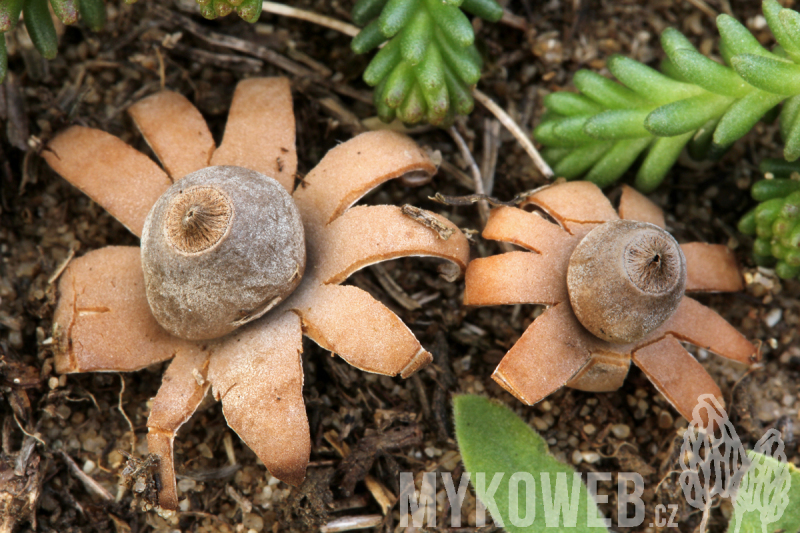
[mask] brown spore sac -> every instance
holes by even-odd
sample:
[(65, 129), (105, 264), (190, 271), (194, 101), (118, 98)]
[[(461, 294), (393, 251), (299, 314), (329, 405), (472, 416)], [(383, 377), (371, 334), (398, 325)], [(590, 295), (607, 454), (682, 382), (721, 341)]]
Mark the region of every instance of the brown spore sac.
[(680, 247), (669, 233), (654, 224), (624, 220), (616, 220), (601, 225), (591, 231), (578, 245), (570, 258), (567, 279), (570, 302), (576, 315), (583, 326), (597, 337), (610, 342), (624, 344), (641, 340), (664, 323), (677, 309), (684, 294), (686, 282), (686, 262)]
[(185, 339), (202, 340), (220, 337), (261, 316), (285, 299), (298, 285), (305, 269), (305, 243), (302, 221), (292, 198), (278, 181), (252, 170), (234, 166), (213, 166), (191, 173), (177, 182), (160, 197), (147, 217), (142, 236), (142, 262), (148, 303), (159, 324), (172, 334)]

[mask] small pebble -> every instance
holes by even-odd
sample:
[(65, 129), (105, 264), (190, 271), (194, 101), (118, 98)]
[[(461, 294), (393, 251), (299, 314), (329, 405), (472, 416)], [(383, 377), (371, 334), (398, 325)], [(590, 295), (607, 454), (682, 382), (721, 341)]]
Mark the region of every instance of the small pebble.
[(601, 458), (601, 457), (597, 452), (589, 451), (588, 452), (584, 452), (582, 453), (582, 457), (583, 461), (584, 461), (591, 464), (598, 462)]
[(577, 465), (577, 464), (581, 463), (583, 459), (583, 455), (579, 450), (575, 450), (572, 454), (572, 462)]
[(629, 437), (631, 432), (629, 426), (625, 424), (616, 424), (612, 426), (611, 430), (615, 437), (619, 439), (625, 439)]
[(533, 422), (534, 427), (539, 431), (543, 431), (547, 430), (549, 426), (547, 424), (544, 420), (538, 417), (534, 417), (532, 422)]
[(764, 318), (764, 322), (767, 327), (772, 328), (776, 326), (781, 320), (783, 311), (779, 308), (773, 308)]
[(583, 427), (583, 431), (588, 435), (592, 435), (595, 434), (597, 428), (592, 424), (587, 424)]
[(51, 390), (58, 388), (59, 384), (59, 380), (57, 377), (53, 376), (54, 377), (50, 377), (48, 381), (48, 385)]
[(82, 471), (86, 474), (91, 474), (94, 470), (96, 468), (96, 464), (92, 461), (90, 460), (86, 460), (82, 468)]
[(660, 414), (659, 413), (658, 424), (659, 428), (664, 429), (670, 428), (673, 424), (673, 418), (671, 414), (666, 410), (662, 410)]
[(192, 479), (180, 479), (177, 484), (179, 490), (183, 492), (187, 492), (194, 489), (196, 486), (196, 481)]

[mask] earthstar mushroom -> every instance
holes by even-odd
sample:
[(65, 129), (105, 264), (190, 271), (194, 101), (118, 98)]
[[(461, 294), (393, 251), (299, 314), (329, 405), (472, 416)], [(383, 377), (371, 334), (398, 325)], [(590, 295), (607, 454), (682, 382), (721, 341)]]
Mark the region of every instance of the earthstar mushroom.
[[(246, 79), (237, 85), (222, 142), (217, 148), (200, 113), (182, 95), (162, 90), (130, 107), (130, 113), (166, 172), (150, 159), (107, 132), (75, 125), (53, 138), (43, 155), (52, 168), (104, 207), (135, 234), (144, 236), (143, 247), (151, 247), (158, 223), (144, 220), (157, 202), (165, 208), (161, 237), (150, 250), (167, 248), (163, 227), (176, 247), (168, 252), (182, 261), (193, 254), (225, 245), (225, 233), (233, 231), (241, 210), (227, 185), (201, 191), (209, 182), (193, 184), (195, 172), (256, 173), (272, 178), (291, 195), (302, 221), (306, 242), (304, 274), (297, 245), (284, 251), (289, 261), (276, 268), (283, 285), (293, 286), (295, 273), (303, 275), (295, 290), (264, 315), (218, 339), (194, 342), (172, 335), (159, 324), (148, 303), (142, 253), (139, 247), (110, 246), (89, 252), (71, 262), (58, 281), (59, 298), (54, 316), (55, 362), (57, 372), (132, 371), (172, 358), (148, 418), (148, 448), (160, 458), (159, 506), (174, 510), (178, 503), (173, 456), (174, 434), (190, 418), (208, 391), (222, 404), (227, 424), (248, 444), (274, 476), (296, 486), (303, 481), (311, 446), (302, 390), (301, 338), (304, 334), (356, 367), (369, 372), (407, 377), (432, 360), (405, 324), (394, 313), (356, 286), (339, 286), (352, 273), (373, 263), (410, 255), (430, 256), (451, 262), (456, 270), (465, 271), (470, 248), (459, 228), (441, 216), (429, 214), (454, 232), (448, 241), (408, 217), (397, 206), (352, 206), (363, 196), (384, 182), (407, 175), (434, 174), (436, 169), (424, 151), (404, 135), (385, 131), (362, 134), (333, 148), (294, 190), (296, 157), (294, 119), (289, 82), (283, 78)], [(243, 311), (257, 315), (264, 309), (248, 302)], [(230, 327), (230, 317), (224, 313), (222, 325)], [(266, 291), (266, 308), (274, 294)], [(179, 235), (190, 229), (198, 234)]]
[(531, 324), (500, 362), (492, 377), (511, 394), (531, 406), (564, 386), (593, 392), (614, 391), (622, 385), (632, 360), (676, 409), (689, 420), (701, 394), (711, 393), (722, 402), (721, 390), (700, 364), (680, 344), (688, 342), (740, 363), (752, 364), (760, 360), (756, 348), (738, 331), (714, 311), (687, 296), (683, 292), (740, 291), (743, 287), (736, 262), (727, 246), (699, 243), (677, 244), (666, 231), (662, 211), (640, 193), (624, 186), (618, 214), (597, 186), (588, 182), (570, 182), (552, 185), (533, 194), (520, 207), (498, 207), (491, 212), (483, 237), (515, 244), (525, 249), (473, 260), (466, 273), (465, 305), (543, 304), (549, 307)]

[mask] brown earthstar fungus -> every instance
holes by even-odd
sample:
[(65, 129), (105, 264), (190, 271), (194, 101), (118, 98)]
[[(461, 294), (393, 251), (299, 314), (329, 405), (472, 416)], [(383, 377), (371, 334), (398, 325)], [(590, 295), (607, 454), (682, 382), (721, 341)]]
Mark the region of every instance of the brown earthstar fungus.
[(501, 361), (491, 377), (528, 406), (537, 403), (563, 386), (594, 392), (614, 391), (622, 385), (632, 360), (683, 416), (690, 420), (699, 395), (711, 393), (722, 402), (721, 390), (700, 364), (680, 343), (687, 342), (743, 364), (757, 363), (759, 356), (753, 344), (714, 311), (683, 294), (689, 292), (737, 291), (743, 288), (736, 261), (727, 246), (698, 243), (678, 244), (666, 230), (662, 210), (630, 187), (623, 187), (618, 214), (597, 186), (589, 182), (571, 182), (549, 186), (531, 195), (520, 207), (498, 207), (492, 211), (483, 234), (485, 238), (511, 243), (526, 249), (473, 260), (466, 273), (465, 305), (543, 304), (549, 307), (535, 320)]
[[(369, 372), (408, 377), (432, 359), (398, 316), (358, 287), (340, 285), (352, 273), (370, 264), (409, 255), (438, 257), (455, 265), (446, 272), (464, 272), (469, 252), (467, 240), (457, 227), (442, 217), (428, 213), (454, 232), (447, 241), (391, 205), (352, 207), (362, 196), (389, 179), (434, 174), (436, 169), (423, 150), (407, 137), (388, 131), (364, 133), (332, 149), (295, 190), (295, 126), (289, 82), (281, 77), (244, 80), (237, 85), (221, 145), (217, 148), (201, 115), (184, 96), (165, 90), (133, 105), (129, 112), (165, 170), (116, 137), (96, 129), (74, 126), (54, 138), (43, 155), (54, 170), (98, 202), (134, 233), (142, 236), (142, 248), (109, 246), (72, 261), (59, 280), (59, 298), (54, 318), (55, 359), (58, 372), (133, 371), (172, 358), (148, 417), (148, 449), (160, 457), (160, 506), (173, 510), (177, 504), (172, 442), (179, 427), (190, 418), (209, 389), (220, 402), (227, 422), (277, 478), (296, 486), (304, 480), (311, 444), (302, 391), (301, 338), (303, 334), (356, 367)], [(247, 322), (222, 338), (200, 341), (185, 339), (221, 335)]]

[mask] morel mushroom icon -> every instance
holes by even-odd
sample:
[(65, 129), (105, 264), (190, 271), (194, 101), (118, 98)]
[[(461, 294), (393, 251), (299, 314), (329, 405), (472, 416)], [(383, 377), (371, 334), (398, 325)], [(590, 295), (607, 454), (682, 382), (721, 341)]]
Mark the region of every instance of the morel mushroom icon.
[(698, 243), (678, 244), (666, 230), (663, 214), (657, 206), (628, 186), (623, 188), (618, 214), (597, 186), (588, 182), (570, 182), (549, 186), (533, 194), (520, 207), (494, 208), (483, 233), (484, 238), (512, 243), (526, 249), (473, 260), (467, 270), (464, 303), (471, 306), (522, 304), (543, 304), (549, 307), (531, 324), (498, 365), (492, 377), (511, 394), (531, 406), (564, 386), (592, 392), (614, 391), (621, 386), (633, 361), (677, 410), (689, 420), (701, 394), (711, 394), (722, 402), (721, 390), (699, 362), (680, 344), (685, 341), (742, 364), (753, 364), (760, 358), (755, 347), (715, 311), (686, 296), (685, 292), (739, 291), (744, 287), (734, 258), (727, 246)]
[(288, 79), (249, 79), (238, 83), (221, 145), (217, 148), (201, 114), (185, 97), (170, 91), (159, 92), (130, 107), (131, 115), (164, 168), (117, 138), (97, 129), (74, 126), (52, 139), (43, 155), (53, 169), (100, 204), (142, 240), (142, 247), (111, 246), (95, 250), (71, 262), (60, 278), (54, 322), (55, 360), (57, 372), (133, 371), (172, 358), (153, 403), (147, 425), (149, 450), (160, 458), (159, 506), (174, 510), (178, 504), (172, 446), (177, 429), (192, 416), (209, 389), (222, 406), (227, 423), (262, 460), (273, 476), (296, 486), (303, 481), (312, 446), (303, 398), (302, 339), (303, 334), (358, 368), (370, 372), (408, 377), (432, 359), (407, 326), (390, 310), (356, 286), (339, 286), (355, 271), (380, 261), (412, 255), (438, 258), (453, 264), (447, 275), (465, 271), (470, 249), (463, 233), (444, 217), (429, 213), (453, 233), (447, 240), (404, 214), (398, 206), (353, 206), (360, 198), (384, 182), (394, 178), (432, 176), (437, 169), (423, 150), (407, 137), (388, 131), (364, 133), (332, 149), (295, 190), (295, 125)]

